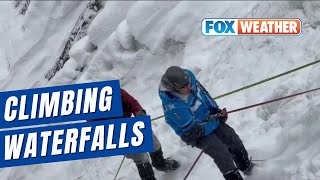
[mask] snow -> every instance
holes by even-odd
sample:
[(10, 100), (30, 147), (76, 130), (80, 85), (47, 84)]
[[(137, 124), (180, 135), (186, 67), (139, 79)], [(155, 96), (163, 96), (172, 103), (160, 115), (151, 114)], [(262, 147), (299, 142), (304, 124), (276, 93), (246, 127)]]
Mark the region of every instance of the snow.
[(121, 21), (125, 19), (128, 10), (133, 3), (134, 2), (125, 1), (121, 1), (111, 2), (107, 1), (104, 5), (104, 10), (98, 14), (94, 21), (92, 23), (88, 32), (88, 33), (90, 37), (90, 42), (98, 46), (102, 45), (103, 43), (108, 37), (112, 32), (114, 32), (117, 27), (121, 22)]
[[(43, 77), (46, 72), (51, 68), (59, 56), (59, 53), (63, 47), (63, 43), (67, 38), (72, 27), (76, 21), (77, 17), (85, 6), (85, 3), (71, 2), (43, 2), (38, 1), (30, 3), (30, 4), (25, 16), (18, 14), (18, 12), (13, 10), (13, 4), (6, 2), (1, 2), (2, 6), (8, 5), (1, 13), (7, 18), (3, 18), (4, 30), (4, 35), (0, 38), (5, 40), (0, 42), (2, 43), (9, 59), (10, 67), (9, 78), (4, 79), (1, 83), (1, 89), (4, 90), (26, 88), (37, 85), (36, 81), (40, 81), (39, 77)], [(61, 10), (65, 10), (64, 16), (61, 16)], [(60, 9), (59, 13), (54, 13), (58, 10), (56, 8)], [(25, 83), (21, 82), (22, 78)], [(14, 80), (17, 83), (13, 83)]]
[[(11, 3), (3, 1), (0, 5), (0, 37), (0, 87), (2, 91), (18, 89), (117, 79), (121, 79), (121, 86), (136, 98), (153, 118), (163, 114), (157, 91), (161, 76), (170, 65), (178, 65), (192, 70), (210, 93), (214, 97), (286, 71), (311, 62), (320, 57), (320, 24), (319, 18), (320, 3), (316, 1), (275, 2), (271, 1), (216, 2), (166, 1), (107, 1), (90, 26), (87, 36), (78, 41), (70, 50), (70, 59), (49, 83), (44, 77), (45, 73), (54, 65), (75, 22), (87, 3), (66, 1), (46, 2), (32, 1), (25, 15), (20, 15)], [(320, 180), (320, 141), (318, 137), (320, 132), (320, 91), (252, 109), (230, 114), (228, 122), (239, 134), (253, 159), (266, 159), (266, 162), (258, 162), (258, 166), (247, 180)], [(77, 179), (81, 180), (98, 179), (113, 179), (123, 156), (111, 157), (0, 169), (2, 179), (14, 180), (61, 179)], [(200, 25), (202, 18), (300, 18), (302, 22), (302, 34), (298, 36), (256, 36), (208, 37), (202, 35)], [(217, 100), (219, 105), (230, 110), (303, 91), (320, 87), (320, 65), (318, 64), (247, 90)], [(185, 145), (161, 118), (153, 123), (153, 129), (162, 143), (162, 148), (166, 157), (173, 157), (181, 162), (181, 168), (174, 172), (165, 173), (154, 170), (158, 180), (182, 179), (201, 150)], [(188, 179), (224, 179), (212, 159), (203, 154)], [(140, 179), (134, 163), (126, 159), (117, 179)]]

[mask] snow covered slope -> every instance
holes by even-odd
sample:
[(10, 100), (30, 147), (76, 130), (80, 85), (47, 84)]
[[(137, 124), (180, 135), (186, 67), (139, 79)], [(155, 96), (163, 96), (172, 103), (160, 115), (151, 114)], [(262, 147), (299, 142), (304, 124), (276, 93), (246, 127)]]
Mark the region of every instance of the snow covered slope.
[[(172, 65), (179, 65), (192, 70), (203, 84), (213, 96), (219, 95), (302, 65), (320, 58), (320, 2), (315, 1), (303, 2), (261, 2), (257, 1), (241, 2), (172, 2), (167, 1), (151, 2), (107, 1), (89, 28), (88, 35), (75, 44), (70, 51), (70, 59), (58, 73), (49, 82), (44, 78), (45, 74), (53, 65), (60, 54), (64, 44), (76, 20), (85, 6), (87, 2), (48, 2), (32, 1), (25, 15), (20, 15), (11, 2), (0, 2), (0, 37), (0, 90), (7, 90), (68, 84), (114, 79), (120, 79), (123, 87), (138, 99), (152, 117), (162, 115), (161, 103), (157, 93), (159, 81), (166, 68)], [(230, 115), (228, 123), (237, 130), (254, 159), (267, 159), (254, 172), (250, 180), (320, 180), (320, 102), (319, 91), (292, 99), (237, 113)], [(14, 180), (62, 179), (79, 180), (98, 180), (113, 179), (122, 157), (112, 157), (0, 169), (1, 179)], [(217, 18), (300, 18), (302, 22), (302, 34), (298, 36), (253, 36), (209, 37), (203, 36), (200, 29), (201, 20), (206, 17)], [(320, 64), (236, 94), (217, 100), (219, 105), (229, 110), (310, 89), (320, 87)], [(162, 143), (165, 156), (170, 156), (179, 160), (183, 165), (178, 171), (167, 173), (155, 171), (157, 178), (161, 180), (178, 180), (183, 178), (200, 151), (186, 145), (179, 139), (162, 118), (153, 123), (153, 128)], [(211, 158), (204, 154), (190, 175), (189, 180), (223, 179)], [(130, 160), (126, 160), (119, 174), (118, 179), (139, 179), (135, 166)], [(78, 67), (85, 67), (81, 72)]]

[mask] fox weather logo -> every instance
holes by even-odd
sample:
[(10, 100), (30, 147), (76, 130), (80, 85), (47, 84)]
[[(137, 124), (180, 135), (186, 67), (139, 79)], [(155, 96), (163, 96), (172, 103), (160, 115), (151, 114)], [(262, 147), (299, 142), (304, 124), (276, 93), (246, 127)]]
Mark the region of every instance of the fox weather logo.
[(203, 35), (216, 36), (249, 35), (299, 35), (301, 32), (301, 19), (202, 19), (202, 31)]
[[(231, 20), (215, 19), (204, 19), (202, 23), (202, 30), (203, 34), (208, 35), (235, 35), (235, 27), (233, 27), (235, 22), (235, 20), (229, 19)], [(205, 32), (204, 30), (205, 28)]]

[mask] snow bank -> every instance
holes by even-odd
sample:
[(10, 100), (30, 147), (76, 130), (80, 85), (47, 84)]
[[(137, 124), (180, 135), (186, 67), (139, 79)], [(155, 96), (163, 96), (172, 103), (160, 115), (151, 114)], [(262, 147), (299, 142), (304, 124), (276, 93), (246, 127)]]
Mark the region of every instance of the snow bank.
[[(5, 16), (7, 18), (2, 18), (6, 30), (4, 34), (2, 34), (1, 39), (4, 39), (4, 42), (9, 42), (5, 45), (5, 51), (9, 59), (10, 67), (9, 78), (4, 79), (0, 88), (3, 90), (9, 90), (33, 87), (37, 81), (42, 81), (41, 76), (44, 80), (44, 75), (56, 62), (63, 47), (64, 43), (68, 36), (77, 18), (86, 5), (86, 2), (46, 2), (34, 1), (36, 2), (31, 2), (25, 15), (20, 15), (16, 10), (12, 12), (13, 6), (11, 3), (1, 2), (2, 6), (7, 11), (1, 11)], [(23, 78), (24, 83), (20, 82)], [(41, 86), (39, 82), (37, 86)]]
[(92, 23), (88, 32), (88, 34), (90, 38), (90, 42), (100, 47), (103, 43), (115, 30), (122, 20), (124, 20), (126, 16), (128, 10), (134, 2), (126, 1), (119, 1), (113, 2), (109, 1), (105, 2), (103, 10), (100, 12)]

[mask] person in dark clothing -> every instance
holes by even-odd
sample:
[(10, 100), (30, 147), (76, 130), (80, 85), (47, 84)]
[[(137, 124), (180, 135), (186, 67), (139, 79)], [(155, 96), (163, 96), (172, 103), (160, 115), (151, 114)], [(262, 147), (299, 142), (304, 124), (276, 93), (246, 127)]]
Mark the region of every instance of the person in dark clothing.
[(197, 80), (191, 71), (175, 66), (171, 66), (162, 77), (159, 89), (159, 95), (162, 101), (164, 112), (166, 122), (175, 130), (176, 134), (180, 136), (182, 140), (193, 147), (196, 147), (203, 150), (208, 155), (213, 158), (216, 164), (226, 180), (243, 180), (238, 170), (248, 174), (253, 166), (246, 150), (241, 140), (234, 130), (226, 122), (228, 115), (226, 108), (220, 109), (217, 104), (201, 84)]
[[(161, 144), (156, 136), (152, 133), (153, 138), (154, 152), (137, 154), (132, 154), (126, 155), (126, 157), (133, 160), (138, 168), (139, 174), (142, 180), (156, 180), (152, 166), (160, 171), (165, 171), (174, 170), (180, 167), (180, 163), (175, 160), (163, 157), (163, 153), (161, 148)], [(123, 89), (121, 89), (121, 94), (123, 110), (123, 117), (131, 117), (132, 115), (137, 116), (145, 116), (146, 112), (141, 106), (137, 100), (132, 97), (132, 96)], [(111, 118), (98, 118), (100, 119), (87, 120), (90, 121), (106, 120)], [(152, 161), (150, 164), (149, 154)]]

